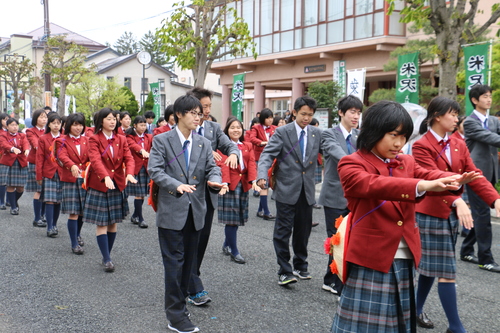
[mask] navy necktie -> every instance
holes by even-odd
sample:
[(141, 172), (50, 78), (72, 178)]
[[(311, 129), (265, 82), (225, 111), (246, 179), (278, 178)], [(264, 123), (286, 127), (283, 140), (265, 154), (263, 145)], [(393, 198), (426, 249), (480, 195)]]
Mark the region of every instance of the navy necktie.
[(200, 126), (198, 132), (199, 135), (203, 136), (203, 128), (204, 127)]
[(352, 145), (350, 140), (351, 138), (351, 134), (347, 134), (349, 135), (346, 138), (346, 142), (348, 153), (349, 154), (353, 153), (352, 152)]
[(299, 142), (300, 150), (301, 150), (302, 160), (304, 160), (304, 142), (303, 137), (304, 139), (305, 132), (303, 129), (300, 134)]
[(488, 123), (488, 119), (485, 119), (484, 123), (483, 124), (485, 129), (489, 129)]
[(186, 140), (183, 145), (184, 157), (185, 158), (186, 172), (189, 170), (189, 153), (188, 148), (189, 144), (189, 140)]

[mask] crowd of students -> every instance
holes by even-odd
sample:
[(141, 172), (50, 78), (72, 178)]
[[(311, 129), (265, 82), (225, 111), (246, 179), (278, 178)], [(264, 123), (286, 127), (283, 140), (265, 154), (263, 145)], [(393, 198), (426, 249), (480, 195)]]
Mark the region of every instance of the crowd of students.
[[(333, 256), (329, 257), (322, 289), (340, 296), (331, 332), (414, 332), (417, 325), (431, 329), (434, 325), (423, 309), (427, 296), (437, 276), (439, 297), (449, 323), (448, 333), (465, 332), (457, 310), (455, 246), (460, 224), (470, 230), (461, 248), (460, 259), (477, 265), (485, 271), (500, 272), (491, 253), (491, 235), (490, 206), (500, 214), (500, 197), (494, 187), (499, 174), (496, 147), (500, 147), (500, 124), (496, 118), (486, 116), (491, 104), (491, 87), (478, 85), (469, 92), (475, 111), (463, 122), (464, 134), (459, 130), (459, 104), (444, 97), (436, 97), (429, 103), (427, 116), (420, 128), (421, 138), (413, 144), (412, 155), (400, 154), (413, 130), (413, 121), (401, 104), (385, 101), (374, 104), (363, 115), (363, 126), (358, 128), (364, 104), (356, 97), (346, 96), (338, 101), (339, 124), (322, 132), (313, 121), (317, 101), (308, 96), (298, 97), (286, 124), (264, 108), (247, 132), (240, 120), (230, 116), (223, 129), (211, 117), (212, 91), (196, 87), (166, 108), (165, 115), (153, 124), (154, 112), (132, 118), (129, 113), (103, 108), (94, 115), (94, 128), (86, 128), (84, 115), (75, 112), (64, 119), (47, 109), (33, 112), (32, 127), (21, 133), (16, 119), (1, 114), (0, 153), (0, 211), (9, 208), (12, 215), (19, 215), (18, 201), (25, 191), (33, 192), (33, 226), (46, 228), (48, 238), (57, 237), (59, 213), (69, 214), (67, 225), (73, 254), (84, 254), (84, 241), (79, 233), (84, 222), (96, 225), (96, 238), (105, 272), (115, 271), (111, 255), (119, 224), (129, 213), (128, 196), (135, 197), (131, 222), (142, 228), (149, 227), (143, 216), (144, 199), (150, 194), (152, 180), (157, 190), (156, 221), (165, 274), (165, 308), (170, 330), (178, 332), (195, 332), (199, 330), (191, 321), (186, 304), (200, 306), (212, 301), (202, 282), (200, 271), (210, 235), (214, 212), (218, 210), (218, 221), (226, 226), (222, 252), (238, 265), (247, 263), (237, 244), (237, 230), (248, 222), (249, 191), (259, 198), (258, 217), (274, 221), (273, 241), (278, 265), (278, 284), (282, 286), (313, 278), (308, 268), (308, 240), (313, 225), (312, 208), (323, 205), (327, 237), (336, 234), (335, 219), (350, 215), (350, 240), (344, 256), (348, 270), (342, 282), (331, 270)], [(271, 214), (267, 198), (271, 179), (277, 215)], [(315, 188), (322, 169), (324, 178), (318, 204), (315, 198)], [(466, 183), (470, 206), (461, 196)], [(478, 258), (474, 254), (474, 242), (478, 244)], [(418, 285), (413, 284), (418, 272)]]

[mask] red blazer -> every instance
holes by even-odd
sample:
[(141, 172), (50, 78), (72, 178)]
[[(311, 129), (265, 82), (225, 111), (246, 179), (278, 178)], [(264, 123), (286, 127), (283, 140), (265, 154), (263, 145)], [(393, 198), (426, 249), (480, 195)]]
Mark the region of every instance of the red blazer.
[(43, 135), (45, 130), (44, 128), (41, 132), (37, 127), (33, 127), (26, 130), (26, 135), (29, 143), (31, 147), (30, 152), (28, 156), (28, 162), (31, 164), (36, 164), (36, 151), (37, 153), (39, 137)]
[(232, 169), (224, 163), (227, 158), (228, 157), (218, 150), (218, 153), (222, 156), (222, 160), (217, 162), (217, 164), (221, 169), (223, 182), (228, 183), (230, 191), (234, 191), (239, 183), (241, 182), (243, 191), (246, 192), (250, 190), (252, 181), (256, 180), (257, 176), (257, 172), (254, 154), (252, 144), (248, 142), (242, 142), (242, 145), (238, 145), (238, 147), (242, 152), (244, 167), (245, 167), (242, 172), (239, 164), (236, 169)]
[(38, 147), (36, 155), (36, 180), (42, 180), (43, 177), (51, 179), (53, 178), (55, 173), (57, 170), (57, 165), (52, 159), (52, 152), (51, 148), (55, 140), (50, 132), (42, 135), (39, 139), (38, 143)]
[(64, 135), (56, 140), (55, 149), (55, 153), (58, 163), (58, 170), (61, 181), (73, 183), (76, 182), (76, 178), (71, 174), (71, 167), (76, 164), (80, 170), (84, 171), (89, 160), (89, 138), (84, 136), (80, 136), (80, 154), (72, 138), (68, 135)]
[(456, 131), (452, 133), (451, 136), (452, 137), (465, 141), (465, 137), (464, 139), (461, 134), (457, 131)]
[(100, 131), (89, 139), (89, 152), (91, 164), (88, 181), (89, 187), (102, 192), (107, 192), (108, 188), (105, 186), (104, 179), (107, 176), (114, 180), (117, 187), (121, 192), (126, 188), (125, 179), (127, 174), (133, 174), (134, 168), (135, 167), (133, 158), (131, 154), (125, 136), (114, 134), (113, 150), (114, 155), (109, 148), (108, 142), (104, 134)]
[[(265, 133), (263, 126), (260, 124), (256, 124), (246, 133), (245, 138), (246, 141), (250, 141), (254, 146), (255, 161), (258, 161), (263, 150), (264, 150), (265, 146), (261, 146), (261, 142), (265, 141), (269, 141)], [(269, 138), (273, 135), (277, 126), (271, 125), (270, 128), (271, 130)]]
[(86, 135), (89, 139), (93, 134), (94, 136), (94, 133), (95, 127), (86, 127), (85, 132), (85, 137)]
[(148, 152), (150, 152), (152, 144), (152, 135), (145, 133), (144, 136), (144, 148), (142, 147), (141, 142), (141, 138), (136, 135), (127, 135), (127, 142), (131, 153), (134, 159), (135, 167), (134, 175), (138, 175), (142, 166), (144, 166), (147, 171), (147, 167), (149, 159), (148, 158), (144, 158), (140, 152), (143, 148)]
[(12, 136), (7, 132), (1, 131), (5, 133), (0, 134), (0, 149), (2, 152), (0, 160), (0, 164), (12, 166), (16, 159), (17, 159), (21, 167), (27, 167), (27, 163), (28, 163), (26, 155), (23, 153), (31, 148), (25, 134), (18, 132), (16, 136), (16, 147), (20, 149), (21, 153), (17, 155), (15, 153), (11, 152), (11, 148), (14, 147), (14, 140), (12, 140), (13, 136)]
[[(425, 135), (414, 143), (412, 147), (412, 153), (419, 165), (430, 170), (438, 170), (449, 171), (460, 174), (466, 172), (475, 171), (483, 174), (474, 164), (472, 160), (468, 149), (464, 140), (455, 136), (450, 136), (450, 150), (452, 163), (449, 162), (443, 149), (443, 148), (429, 130)], [(449, 217), (452, 207), (453, 202), (460, 197), (460, 193), (454, 192), (432, 192), (416, 206), (416, 211), (424, 214), (445, 219)], [(493, 187), (489, 181), (484, 178), (480, 178), (468, 184), (490, 207), (493, 207), (495, 200), (500, 199), (498, 192)]]
[[(399, 155), (397, 160), (387, 165), (372, 153), (362, 150), (358, 151), (341, 159), (338, 166), (339, 175), (352, 217), (352, 227), (346, 254), (346, 261), (386, 273), (392, 265), (400, 241), (403, 236), (414, 258), (415, 266), (418, 266), (421, 256), (421, 247), (419, 229), (415, 219), (415, 203), (423, 199), (423, 197), (416, 197), (416, 186), (421, 179), (432, 180), (453, 174), (434, 170), (430, 171), (423, 168), (409, 155)], [(389, 173), (389, 167), (392, 163), (393, 177)]]
[(153, 131), (153, 135), (157, 135), (162, 133), (170, 131), (172, 128), (168, 124), (160, 127), (156, 127)]

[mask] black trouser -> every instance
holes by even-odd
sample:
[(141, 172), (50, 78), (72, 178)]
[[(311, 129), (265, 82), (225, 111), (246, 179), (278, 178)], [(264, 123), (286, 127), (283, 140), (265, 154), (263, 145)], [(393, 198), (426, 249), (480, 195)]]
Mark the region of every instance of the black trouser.
[[(346, 208), (347, 209), (340, 209), (328, 207), (324, 206), (325, 221), (326, 227), (327, 236), (330, 237), (338, 231), (335, 227), (335, 220), (341, 216), (345, 217), (350, 211)], [(332, 264), (333, 256), (330, 255), (325, 276), (324, 277), (324, 284), (327, 285), (334, 284), (335, 288), (338, 292), (340, 294), (342, 290), (343, 286), (342, 282), (337, 275), (332, 273), (330, 267), (331, 262)]]
[(164, 270), (165, 296), (165, 309), (167, 318), (173, 325), (187, 318), (186, 311), (186, 301), (188, 284), (196, 254), (200, 231), (195, 231), (192, 211), (190, 207), (186, 224), (182, 230), (175, 230), (158, 228), (159, 242), (163, 260)]
[[(312, 205), (308, 204), (303, 186), (297, 204), (291, 205), (276, 201), (276, 218), (273, 239), (274, 246), (277, 257), (279, 268), (278, 274), (291, 274), (294, 269), (302, 271), (307, 271), (308, 267), (307, 256), (307, 247), (312, 225)], [(292, 235), (292, 246), (294, 253), (293, 262), (293, 270), (290, 262), (290, 257), (289, 240)]]

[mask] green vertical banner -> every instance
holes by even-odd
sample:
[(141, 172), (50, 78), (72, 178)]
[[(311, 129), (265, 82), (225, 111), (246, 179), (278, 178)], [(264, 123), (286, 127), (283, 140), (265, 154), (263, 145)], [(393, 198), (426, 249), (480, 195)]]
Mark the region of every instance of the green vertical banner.
[(339, 61), (334, 61), (334, 64), (333, 79), (339, 86), (340, 87), (343, 94), (347, 94), (346, 87), (346, 62), (345, 60), (341, 60)]
[(418, 104), (419, 102), (419, 52), (398, 56), (398, 71), (397, 78), (396, 97), (396, 101), (400, 103), (411, 103)]
[(243, 101), (244, 89), (244, 84), (245, 74), (237, 74), (239, 75), (234, 75), (231, 101), (232, 115), (236, 117), (242, 122)]
[(155, 82), (157, 83), (151, 83), (150, 86), (151, 91), (153, 96), (154, 104), (153, 111), (155, 115), (155, 120), (157, 121), (161, 116), (161, 99), (160, 86), (159, 82)]
[(476, 85), (483, 85), (488, 83), (488, 54), (490, 43), (486, 43), (484, 44), (474, 45), (463, 48), (465, 65), (465, 91), (466, 111), (466, 115), (470, 115), (474, 109), (474, 107), (470, 101), (469, 96), (469, 90)]

